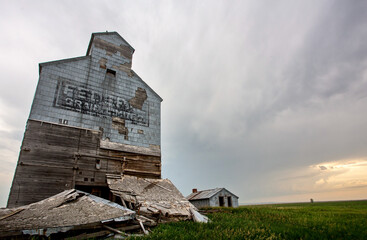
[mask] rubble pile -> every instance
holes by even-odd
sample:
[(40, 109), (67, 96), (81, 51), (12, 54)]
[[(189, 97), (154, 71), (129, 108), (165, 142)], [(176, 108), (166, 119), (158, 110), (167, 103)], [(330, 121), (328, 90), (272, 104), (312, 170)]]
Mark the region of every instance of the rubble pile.
[(0, 238), (28, 237), (34, 235), (49, 237), (80, 239), (102, 237), (112, 235), (123, 237), (130, 236), (125, 232), (137, 231), (142, 234), (148, 234), (150, 228), (155, 226), (159, 223), (184, 220), (192, 220), (200, 222), (208, 222), (207, 218), (199, 213), (195, 207), (186, 199), (168, 179), (150, 179), (119, 175), (107, 175), (107, 182), (111, 192), (120, 200), (116, 203), (79, 190), (70, 189), (41, 201), (17, 208), (0, 209)]

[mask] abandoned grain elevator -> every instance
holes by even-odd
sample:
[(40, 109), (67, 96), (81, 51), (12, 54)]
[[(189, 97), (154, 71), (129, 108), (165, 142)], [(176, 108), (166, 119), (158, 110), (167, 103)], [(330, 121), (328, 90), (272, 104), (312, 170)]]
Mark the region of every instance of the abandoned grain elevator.
[(8, 200), (8, 207), (15, 207), (35, 202), (46, 198), (67, 189), (75, 188), (84, 191), (112, 200), (113, 196), (109, 191), (106, 181), (106, 175), (113, 174), (120, 174), (151, 178), (161, 178), (160, 107), (162, 98), (145, 83), (131, 68), (134, 49), (116, 32), (92, 33), (86, 56), (43, 63), (39, 64), (39, 80), (25, 131), (17, 165)]

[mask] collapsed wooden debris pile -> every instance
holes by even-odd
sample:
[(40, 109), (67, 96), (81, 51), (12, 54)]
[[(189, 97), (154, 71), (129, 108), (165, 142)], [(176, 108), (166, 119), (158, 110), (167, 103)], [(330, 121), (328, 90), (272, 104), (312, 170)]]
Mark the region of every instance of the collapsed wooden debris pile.
[(180, 192), (172, 183), (169, 179), (152, 179), (140, 178), (133, 176), (123, 175), (125, 176), (117, 175), (107, 175), (107, 182), (111, 191), (115, 196), (120, 197), (123, 206), (136, 210), (138, 214), (143, 216), (153, 221), (160, 222), (188, 220), (192, 219), (192, 212), (197, 210)]
[(126, 232), (133, 231), (138, 231), (143, 234), (148, 234), (150, 228), (162, 223), (170, 221), (191, 220), (202, 222), (207, 222), (207, 218), (199, 213), (195, 207), (186, 199), (168, 179), (149, 179), (117, 175), (107, 175), (107, 181), (111, 192), (122, 201), (117, 203), (74, 189), (67, 190), (44, 200), (21, 207), (8, 209), (0, 209), (0, 238), (28, 237), (34, 235), (49, 237), (80, 239), (101, 237), (110, 235), (129, 236)]

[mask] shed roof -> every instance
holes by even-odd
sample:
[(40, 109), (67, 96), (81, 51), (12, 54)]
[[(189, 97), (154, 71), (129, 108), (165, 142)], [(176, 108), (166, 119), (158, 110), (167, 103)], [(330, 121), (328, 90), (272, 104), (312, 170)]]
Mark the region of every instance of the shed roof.
[(211, 189), (199, 191), (195, 193), (192, 193), (186, 197), (189, 200), (195, 200), (208, 199), (210, 198), (219, 192), (224, 189), (233, 195), (238, 198), (238, 196), (237, 196), (226, 189), (224, 188), (214, 188), (216, 189)]

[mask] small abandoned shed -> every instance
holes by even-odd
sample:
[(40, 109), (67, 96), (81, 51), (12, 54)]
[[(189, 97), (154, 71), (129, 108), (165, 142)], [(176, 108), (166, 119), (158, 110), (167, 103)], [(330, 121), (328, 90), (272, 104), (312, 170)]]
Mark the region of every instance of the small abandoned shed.
[(193, 189), (192, 193), (188, 196), (187, 197), (187, 198), (194, 206), (198, 208), (207, 207), (238, 207), (238, 199), (239, 197), (235, 195), (226, 189), (224, 188), (214, 188), (216, 189), (211, 189), (207, 190), (197, 191), (197, 189)]

